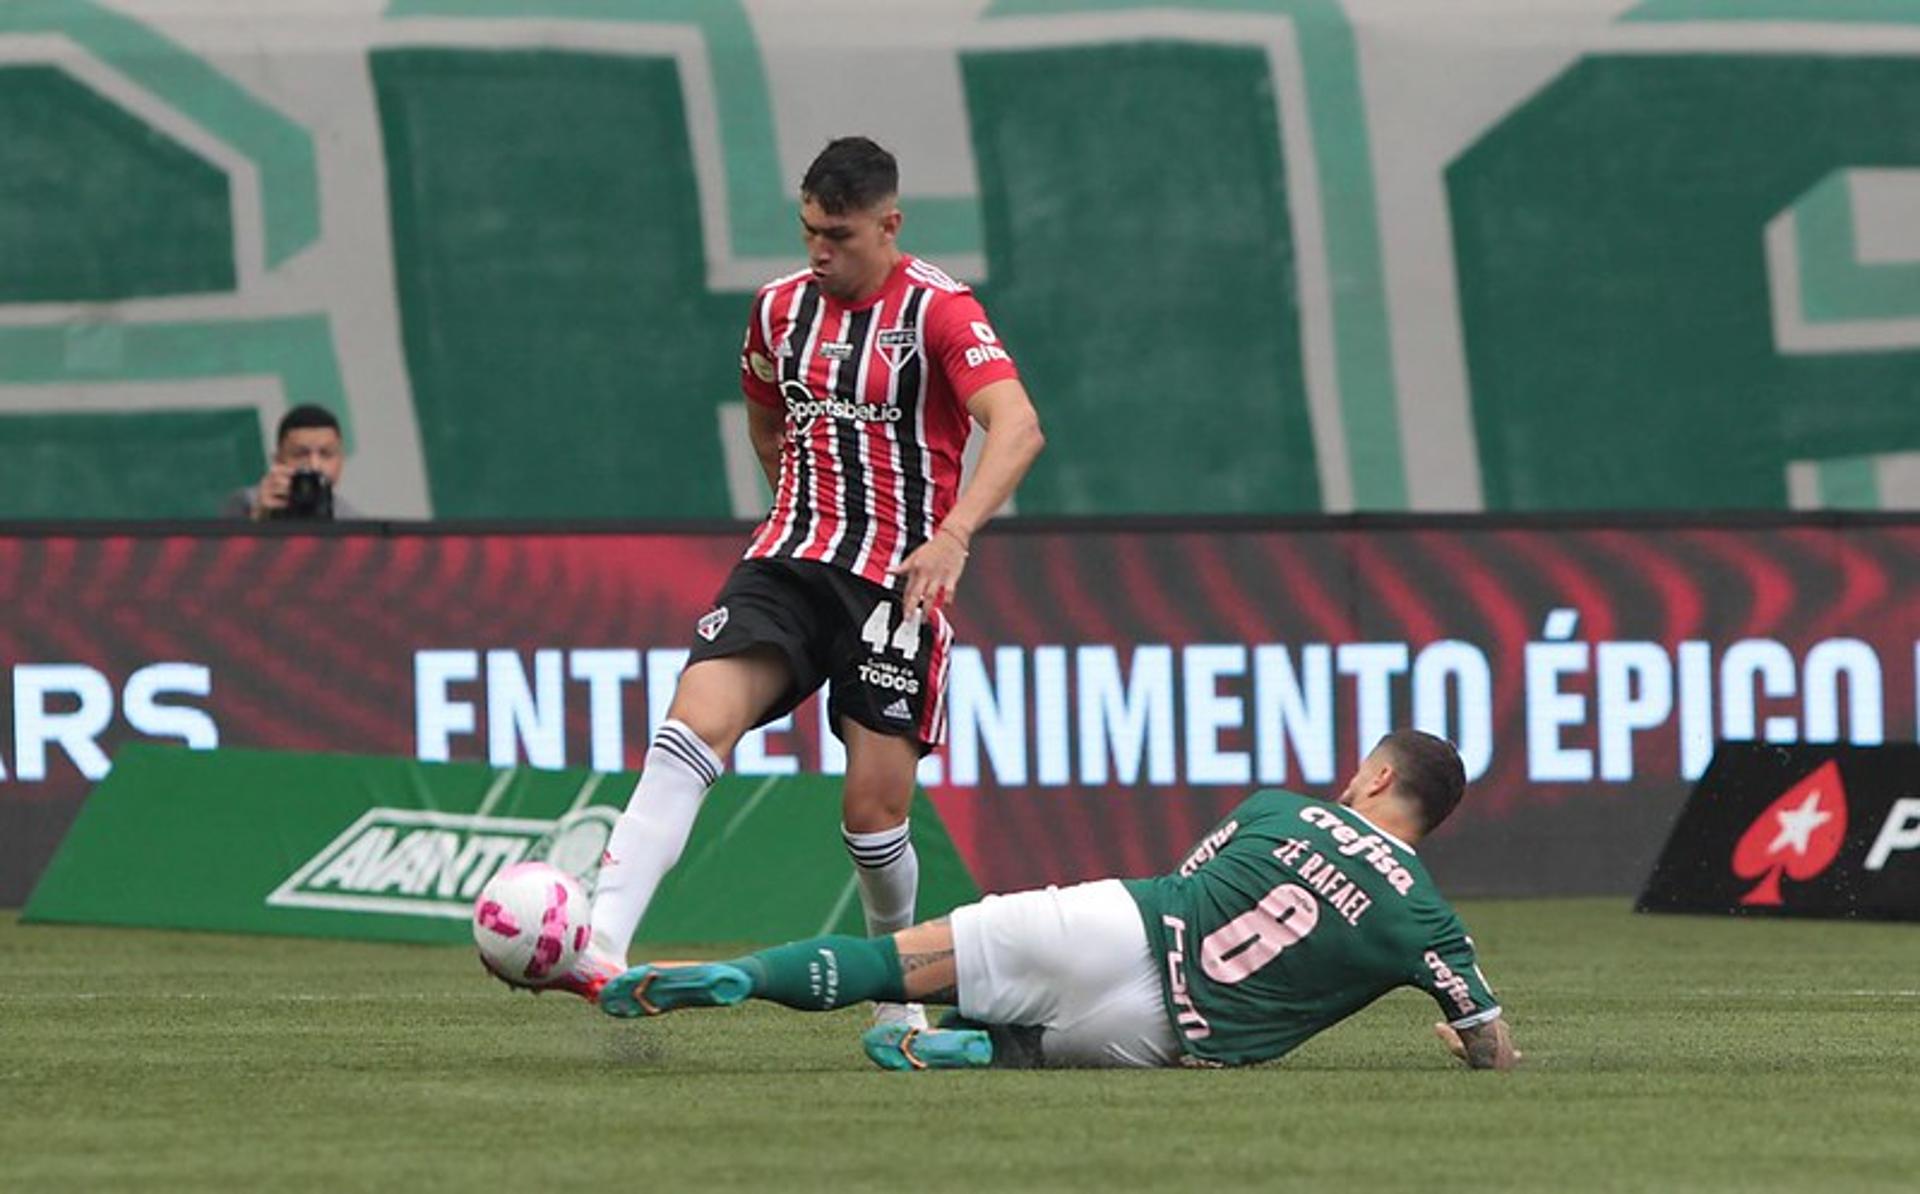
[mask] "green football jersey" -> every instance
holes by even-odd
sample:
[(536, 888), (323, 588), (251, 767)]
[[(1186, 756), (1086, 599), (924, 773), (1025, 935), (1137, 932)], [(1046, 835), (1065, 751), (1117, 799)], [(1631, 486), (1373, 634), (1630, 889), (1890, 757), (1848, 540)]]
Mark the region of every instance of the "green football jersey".
[(1270, 789), (1250, 796), (1192, 852), (1175, 875), (1125, 881), (1144, 919), (1169, 1015), (1189, 1057), (1208, 1062), (1239, 1065), (1278, 1057), (1396, 987), (1413, 984), (1429, 992), (1456, 1029), (1479, 1025), (1499, 1015), (1499, 1006), (1476, 962), (1472, 941), (1412, 849), (1344, 806)]

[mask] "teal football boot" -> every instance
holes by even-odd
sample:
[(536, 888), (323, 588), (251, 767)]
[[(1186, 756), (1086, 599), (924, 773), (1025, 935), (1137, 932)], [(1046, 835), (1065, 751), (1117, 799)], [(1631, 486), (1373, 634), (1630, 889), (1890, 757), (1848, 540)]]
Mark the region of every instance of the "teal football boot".
[(752, 984), (747, 972), (720, 962), (682, 965), (639, 964), (607, 982), (598, 995), (599, 1006), (606, 1014), (623, 1018), (658, 1015), (685, 1007), (722, 1007), (740, 1004), (751, 994)]
[(875, 1026), (863, 1034), (862, 1041), (868, 1057), (883, 1069), (902, 1071), (942, 1069), (984, 1068), (992, 1064), (994, 1050), (987, 1032), (973, 1029), (922, 1029), (898, 1023)]

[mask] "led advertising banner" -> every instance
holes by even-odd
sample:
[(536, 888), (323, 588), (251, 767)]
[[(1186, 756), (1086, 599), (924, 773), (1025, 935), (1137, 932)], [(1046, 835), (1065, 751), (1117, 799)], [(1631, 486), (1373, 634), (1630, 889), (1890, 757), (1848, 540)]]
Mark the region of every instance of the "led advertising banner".
[[(1453, 894), (1635, 893), (1688, 793), (1721, 740), (1869, 744), (1913, 740), (1920, 611), (1920, 523), (1867, 518), (1725, 523), (1346, 519), (1287, 525), (1014, 526), (979, 538), (955, 608), (948, 747), (925, 762), (921, 778), (976, 879), (990, 890), (1165, 868), (1251, 788), (1274, 785), (1333, 795), (1378, 735), (1401, 723), (1441, 732), (1459, 744), (1472, 786), (1459, 812), (1421, 851)], [(746, 538), (736, 526), (705, 533), (498, 533), (378, 526), (298, 535), (227, 531), (15, 535), (0, 549), (0, 904), (19, 904), (119, 745), (133, 739), (619, 771), (638, 767), (695, 630)], [(837, 771), (845, 762), (813, 703), (743, 742), (729, 766), (741, 775)]]
[(1730, 744), (1723, 747), (1687, 803), (1636, 906), (1641, 911), (1747, 915), (1920, 920), (1920, 747), (1910, 744), (1866, 748)]

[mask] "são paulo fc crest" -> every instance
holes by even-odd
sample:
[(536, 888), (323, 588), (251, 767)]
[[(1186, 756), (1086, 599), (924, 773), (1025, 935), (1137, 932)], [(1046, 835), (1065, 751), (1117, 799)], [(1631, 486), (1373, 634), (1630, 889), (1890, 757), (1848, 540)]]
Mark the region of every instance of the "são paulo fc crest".
[(881, 330), (877, 337), (877, 350), (892, 370), (897, 371), (918, 353), (919, 333), (918, 328), (906, 327)]
[(701, 616), (696, 625), (696, 631), (701, 638), (709, 643), (714, 641), (727, 623), (729, 616), (728, 607), (720, 606)]

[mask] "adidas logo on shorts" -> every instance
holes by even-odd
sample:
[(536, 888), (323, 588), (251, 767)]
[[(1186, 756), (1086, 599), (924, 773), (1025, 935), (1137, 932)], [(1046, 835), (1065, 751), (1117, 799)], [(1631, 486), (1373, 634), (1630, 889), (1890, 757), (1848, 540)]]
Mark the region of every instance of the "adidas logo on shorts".
[(906, 698), (897, 699), (882, 710), (883, 716), (894, 719), (911, 720), (911, 711)]

